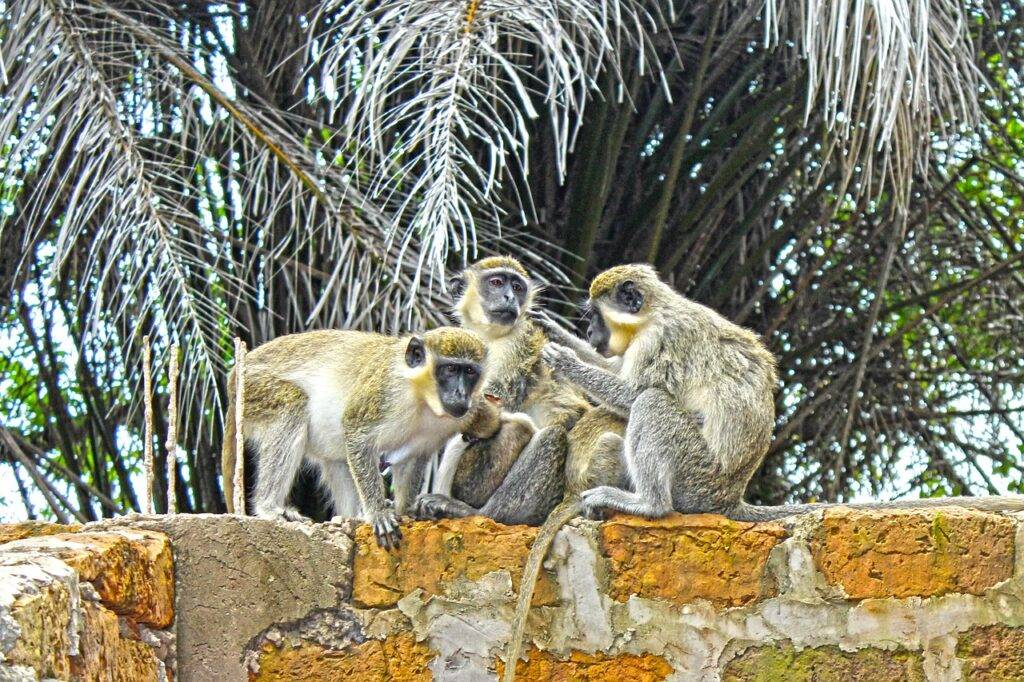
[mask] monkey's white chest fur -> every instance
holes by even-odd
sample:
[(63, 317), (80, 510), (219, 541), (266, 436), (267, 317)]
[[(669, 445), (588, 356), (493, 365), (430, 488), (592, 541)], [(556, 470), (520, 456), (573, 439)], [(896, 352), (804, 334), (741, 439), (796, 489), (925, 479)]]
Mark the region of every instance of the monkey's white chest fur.
[(416, 457), (435, 453), (442, 448), (449, 439), (458, 432), (459, 422), (451, 417), (438, 417), (425, 405), (412, 411), (409, 419), (401, 424), (394, 425), (389, 428), (382, 428), (376, 435), (375, 444), (385, 462), (393, 465), (411, 457)]

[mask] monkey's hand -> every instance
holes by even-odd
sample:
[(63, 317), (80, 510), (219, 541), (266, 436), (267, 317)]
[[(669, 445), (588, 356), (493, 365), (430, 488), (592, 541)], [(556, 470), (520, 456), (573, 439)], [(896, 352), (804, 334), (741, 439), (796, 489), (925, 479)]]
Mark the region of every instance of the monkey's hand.
[(551, 340), (570, 346), (573, 340), (580, 341), (577, 337), (560, 323), (543, 310), (535, 310), (531, 312), (531, 317), (535, 322), (539, 324)]
[(542, 348), (542, 358), (555, 373), (571, 381), (574, 375), (578, 374), (580, 369), (584, 368), (585, 364), (581, 361), (576, 353), (570, 347), (551, 341)]
[(379, 546), (388, 549), (397, 549), (402, 538), (397, 515), (393, 507), (387, 507), (379, 511), (371, 512), (367, 516), (367, 521), (371, 524)]

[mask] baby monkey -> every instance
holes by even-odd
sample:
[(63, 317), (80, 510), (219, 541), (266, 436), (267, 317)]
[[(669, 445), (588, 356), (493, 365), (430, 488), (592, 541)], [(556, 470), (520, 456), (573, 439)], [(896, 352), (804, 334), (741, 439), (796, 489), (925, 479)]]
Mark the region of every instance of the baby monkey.
[[(478, 406), (474, 408), (474, 417), (466, 427), (461, 438), (452, 438), (445, 448), (438, 473), (437, 481), (433, 487), (436, 494), (453, 497), (477, 508), (482, 507), (486, 502), (491, 492), (503, 483), (508, 467), (496, 466), (489, 453), (502, 453), (517, 454), (530, 443), (538, 429), (530, 416), (524, 413), (510, 413), (502, 411), (502, 400), (493, 394), (485, 394), (486, 400), (479, 401)], [(485, 442), (487, 447), (473, 447)]]
[[(479, 417), (486, 350), (479, 336), (458, 328), (441, 328), (418, 335), (395, 337), (352, 331), (316, 331), (283, 336), (252, 350), (245, 365), (243, 434), (246, 450), (252, 453), (256, 479), (251, 504), (257, 516), (297, 520), (303, 518), (285, 502), (298, 470), (304, 462), (316, 467), (337, 516), (363, 518), (371, 524), (381, 546), (396, 547), (401, 539), (397, 516), (407, 511), (420, 487), (427, 458)], [(222, 468), (230, 511), (245, 512), (231, 509), (230, 482), (235, 465), (234, 396), (230, 395), (222, 457)], [(390, 464), (393, 474), (394, 502), (388, 501), (380, 468)], [(233, 373), (227, 385), (234, 386)]]

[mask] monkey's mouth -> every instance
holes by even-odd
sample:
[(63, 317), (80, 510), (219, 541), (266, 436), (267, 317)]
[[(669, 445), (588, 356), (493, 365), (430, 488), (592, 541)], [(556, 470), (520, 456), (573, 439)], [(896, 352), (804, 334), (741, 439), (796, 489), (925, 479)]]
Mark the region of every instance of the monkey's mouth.
[(455, 404), (453, 405), (444, 405), (444, 411), (449, 415), (458, 419), (464, 416), (469, 410), (469, 406), (462, 404)]
[(511, 325), (516, 321), (519, 315), (518, 309), (514, 308), (497, 308), (488, 311), (488, 318), (493, 323), (505, 325)]

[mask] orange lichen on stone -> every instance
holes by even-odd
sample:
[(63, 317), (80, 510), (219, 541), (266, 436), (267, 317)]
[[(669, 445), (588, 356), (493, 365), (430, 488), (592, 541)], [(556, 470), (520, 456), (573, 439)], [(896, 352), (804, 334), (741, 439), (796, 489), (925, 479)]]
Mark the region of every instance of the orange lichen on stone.
[(749, 649), (727, 665), (721, 679), (725, 682), (774, 682), (782, 679), (788, 682), (846, 682), (856, 680), (899, 680), (909, 682), (919, 682), (925, 679), (920, 653), (903, 650), (892, 651), (873, 648), (866, 648), (851, 652), (844, 651), (835, 646), (827, 646), (797, 650), (788, 643)]
[(98, 604), (83, 601), (82, 608), (83, 620), (79, 646), (79, 654), (70, 658), (72, 678), (80, 680), (160, 680), (159, 672), (161, 667), (152, 647), (139, 641), (122, 635), (117, 615)]
[(603, 552), (608, 559), (611, 577), (609, 591), (614, 599), (624, 603), (632, 595), (682, 604), (700, 598), (725, 606), (738, 606), (752, 603), (769, 595), (763, 579), (769, 553), (786, 535), (785, 529), (777, 523), (749, 523), (732, 521), (720, 516), (707, 514), (689, 515), (674, 514), (661, 519), (649, 520), (628, 516), (617, 516), (601, 526)]
[(115, 612), (155, 628), (161, 629), (170, 626), (174, 617), (174, 585), (172, 552), (168, 538), (160, 533), (142, 530), (102, 531), (52, 535), (21, 540), (10, 545), (10, 549), (42, 551), (61, 560), (75, 570), (81, 580), (92, 582), (103, 604)]
[(401, 682), (427, 681), (433, 679), (428, 666), (437, 654), (425, 644), (416, 642), (410, 634), (399, 634), (383, 640), (371, 640), (340, 650), (329, 649), (317, 644), (305, 642), (295, 647), (287, 645), (278, 647), (266, 641), (260, 648), (257, 672), (250, 672), (249, 681), (273, 680), (277, 681), (346, 680)]
[(952, 592), (978, 594), (1010, 577), (1013, 571), (1015, 525), (1011, 519), (995, 514), (951, 507), (928, 510), (895, 510), (871, 511), (840, 508), (827, 511), (822, 522), (820, 541), (812, 544), (812, 553), (819, 569), (830, 584), (841, 586), (849, 597), (857, 599), (887, 597), (934, 596)]
[(962, 635), (957, 645), (957, 657), (962, 659), (963, 677), (974, 682), (982, 682), (1024, 679), (1024, 628), (1001, 625), (991, 625), (973, 628)]
[[(378, 547), (371, 528), (365, 524), (357, 527), (352, 598), (354, 604), (361, 607), (380, 608), (392, 607), (404, 596), (419, 588), (432, 595), (451, 595), (453, 587), (461, 580), (475, 581), (494, 571), (508, 571), (511, 575), (513, 587), (517, 591), (527, 555), (537, 533), (537, 528), (524, 526), (504, 526), (484, 517), (472, 517), (431, 522), (413, 522), (402, 526), (403, 539), (399, 550), (390, 552)], [(542, 571), (532, 603), (537, 606), (557, 603), (557, 589), (551, 576)]]
[[(10, 648), (4, 647), (2, 664), (30, 667), (40, 679), (52, 678), (70, 679), (70, 664), (67, 654), (71, 651), (72, 643), (70, 636), (74, 626), (72, 615), (73, 598), (67, 584), (61, 581), (54, 581), (44, 585), (38, 585), (32, 590), (24, 594), (18, 595), (9, 614), (5, 613), (5, 627), (14, 640)], [(0, 679), (8, 679), (5, 668), (0, 666)]]
[[(560, 660), (551, 654), (531, 648), (528, 653), (528, 660), (519, 662), (516, 671), (516, 680), (543, 682), (607, 681), (620, 682), (653, 682), (663, 680), (673, 673), (673, 668), (663, 657), (651, 654), (636, 655), (630, 654), (611, 655), (595, 654), (573, 651), (567, 660)], [(499, 658), (496, 662), (498, 680), (503, 677), (505, 665)]]
[(0, 524), (0, 545), (13, 541), (31, 537), (51, 535), (65, 533), (76, 532), (81, 526), (74, 524), (67, 525), (37, 521), (27, 521), (18, 523)]

